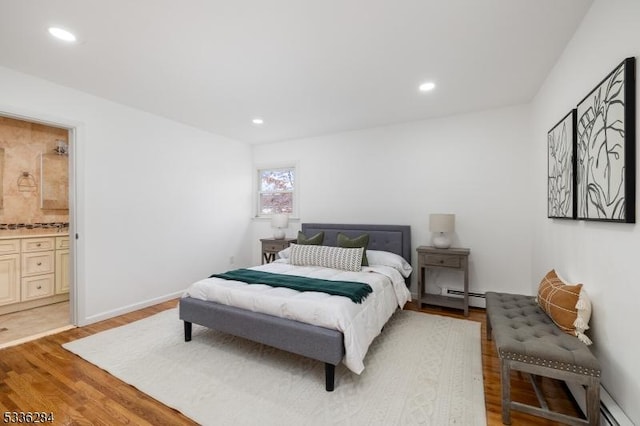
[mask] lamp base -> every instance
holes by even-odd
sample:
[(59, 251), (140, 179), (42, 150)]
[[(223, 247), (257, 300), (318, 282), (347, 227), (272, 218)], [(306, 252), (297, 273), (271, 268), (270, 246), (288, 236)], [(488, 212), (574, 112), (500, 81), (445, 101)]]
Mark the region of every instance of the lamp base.
[(451, 247), (452, 242), (450, 237), (444, 233), (440, 233), (434, 234), (432, 241), (433, 245), (437, 248), (446, 249)]
[(285, 237), (285, 231), (282, 229), (276, 229), (274, 232), (273, 238), (276, 239), (284, 239)]

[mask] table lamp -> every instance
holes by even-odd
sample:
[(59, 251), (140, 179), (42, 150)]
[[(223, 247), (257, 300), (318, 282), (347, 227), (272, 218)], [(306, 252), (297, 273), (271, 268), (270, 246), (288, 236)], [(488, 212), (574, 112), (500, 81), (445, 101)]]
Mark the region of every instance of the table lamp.
[(279, 213), (272, 216), (271, 225), (272, 228), (275, 228), (274, 235), (274, 239), (285, 239), (285, 233), (284, 229), (288, 227), (288, 221), (289, 219), (288, 214), (283, 213)]
[(455, 230), (455, 214), (430, 214), (429, 223), (429, 230), (433, 233), (432, 242), (435, 247), (445, 249), (450, 247), (452, 242), (450, 234)]

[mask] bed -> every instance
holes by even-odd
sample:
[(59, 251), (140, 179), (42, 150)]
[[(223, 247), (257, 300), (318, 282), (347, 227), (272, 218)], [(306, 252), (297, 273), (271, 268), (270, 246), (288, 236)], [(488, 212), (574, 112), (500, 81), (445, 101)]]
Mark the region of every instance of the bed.
[[(345, 357), (345, 334), (335, 329), (311, 324), (249, 309), (232, 306), (225, 302), (206, 300), (200, 297), (192, 297), (188, 290), (179, 303), (179, 317), (184, 323), (185, 342), (192, 341), (192, 324), (196, 324), (274, 347), (323, 362), (325, 366), (325, 387), (327, 391), (333, 391), (335, 384), (335, 368)], [(323, 245), (336, 246), (338, 233), (343, 233), (352, 239), (365, 233), (369, 235), (369, 243), (367, 249), (393, 253), (402, 257), (410, 265), (411, 257), (411, 239), (409, 226), (385, 225), (357, 225), (304, 223), (301, 230), (305, 235), (310, 236), (322, 231), (325, 236)], [(406, 277), (403, 284), (408, 288), (410, 279)]]

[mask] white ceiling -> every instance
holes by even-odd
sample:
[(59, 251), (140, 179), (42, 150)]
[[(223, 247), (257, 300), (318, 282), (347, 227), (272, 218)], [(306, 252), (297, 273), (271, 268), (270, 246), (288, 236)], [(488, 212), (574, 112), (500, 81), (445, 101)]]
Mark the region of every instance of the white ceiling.
[[(532, 99), (593, 1), (590, 0), (138, 0), (0, 0), (0, 65), (36, 76), (241, 141), (253, 143), (282, 140), (392, 124), (528, 102)], [(46, 29), (54, 24), (73, 31), (80, 40), (72, 46), (51, 38)], [(418, 93), (417, 85), (429, 79), (438, 85), (432, 93)], [(250, 120), (259, 115), (266, 123), (255, 127)]]

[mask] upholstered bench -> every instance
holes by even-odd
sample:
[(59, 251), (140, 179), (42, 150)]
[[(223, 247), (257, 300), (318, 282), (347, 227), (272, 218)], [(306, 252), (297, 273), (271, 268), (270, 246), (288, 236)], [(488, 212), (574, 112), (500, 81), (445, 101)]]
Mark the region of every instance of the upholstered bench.
[[(600, 409), (599, 393), (600, 385), (600, 366), (598, 361), (586, 345), (575, 337), (563, 332), (538, 305), (534, 297), (514, 294), (486, 292), (487, 337), (490, 341), (493, 336), (501, 362), (502, 418), (504, 424), (511, 424), (510, 414), (511, 410), (516, 410), (572, 425), (598, 425)], [(561, 414), (550, 410), (535, 380), (530, 378), (539, 401), (540, 407), (512, 401), (510, 393), (510, 376), (511, 370), (568, 381), (576, 382), (586, 387), (586, 419)]]

